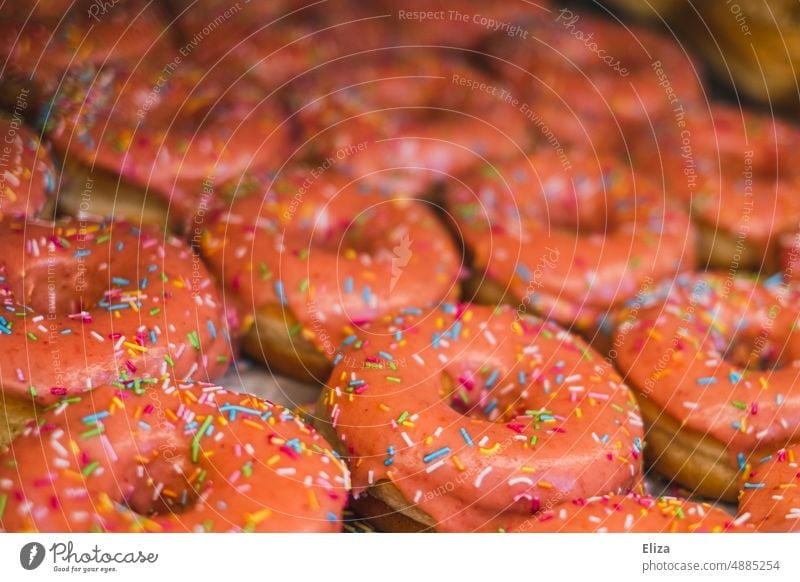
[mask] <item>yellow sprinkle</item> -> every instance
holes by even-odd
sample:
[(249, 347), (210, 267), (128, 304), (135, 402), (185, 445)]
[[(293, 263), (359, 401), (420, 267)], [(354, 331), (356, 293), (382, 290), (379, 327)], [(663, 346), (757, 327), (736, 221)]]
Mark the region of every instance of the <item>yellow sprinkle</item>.
[(273, 455), (269, 460), (268, 458), (267, 465), (269, 466), (273, 466), (280, 460), (280, 456), (276, 454), (277, 455)]
[(379, 409), (385, 412), (389, 412), (390, 410), (390, 408), (386, 405), (382, 403), (380, 404), (379, 405)]
[(262, 522), (266, 519), (270, 517), (272, 513), (270, 509), (264, 508), (254, 513), (247, 515), (247, 521), (256, 525)]
[(316, 511), (316, 510), (320, 509), (320, 505), (314, 492), (312, 489), (307, 489), (307, 493), (310, 505), (312, 510)]
[(523, 466), (520, 468), (523, 473), (532, 473), (536, 471), (535, 467)]
[(554, 487), (553, 486), (550, 482), (541, 480), (536, 483), (537, 487), (544, 489), (551, 489)]
[(464, 471), (465, 469), (463, 465), (457, 455), (453, 455), (451, 458), (458, 471)]
[(147, 352), (148, 350), (149, 349), (144, 346), (143, 346), (130, 342), (124, 342), (123, 345), (127, 347), (131, 350), (135, 352)]
[(485, 448), (481, 447), (480, 449), (481, 453), (486, 454), (491, 454), (497, 451), (500, 447), (500, 443), (498, 441), (493, 447), (489, 448)]

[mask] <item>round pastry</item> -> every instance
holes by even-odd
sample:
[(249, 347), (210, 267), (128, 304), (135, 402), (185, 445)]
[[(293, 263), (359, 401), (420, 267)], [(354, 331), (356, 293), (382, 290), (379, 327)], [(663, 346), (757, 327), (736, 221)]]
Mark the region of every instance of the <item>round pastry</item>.
[[(143, 60), (153, 60), (165, 63), (173, 58), (167, 49), (172, 47), (172, 40), (158, 3), (133, 0), (111, 2), (75, 3), (71, 10), (54, 9), (52, 14), (41, 14), (41, 7), (60, 4), (59, 2), (36, 2), (35, 18), (23, 22), (0, 19), (0, 59), (4, 63), (0, 93), (0, 102), (12, 104), (21, 97), (33, 104), (29, 110), (37, 110), (57, 91), (66, 71), (78, 65), (101, 65), (116, 61), (128, 62), (133, 66)], [(5, 16), (6, 5), (1, 9)]]
[(538, 12), (523, 24), (530, 36), (497, 35), (485, 48), (489, 63), (501, 76), (509, 80), (519, 95), (537, 109), (537, 102), (556, 100), (568, 103), (581, 119), (589, 120), (594, 117), (614, 119), (614, 125), (636, 129), (649, 130), (650, 122), (671, 116), (676, 105), (700, 102), (703, 95), (696, 68), (679, 44), (643, 28), (625, 26), (570, 8), (561, 8)]
[(642, 424), (635, 401), (612, 367), (583, 342), (553, 324), (508, 309), (449, 304), (429, 312), (408, 307), (377, 322), (345, 344), (334, 360), (335, 368), (317, 406), (318, 428), (347, 461), (352, 473), (355, 508), (385, 530), (483, 531), (513, 529), (546, 507), (611, 491), (628, 492), (639, 483)]
[(343, 156), (342, 169), (353, 177), (380, 185), (390, 183), (392, 188), (411, 194), (429, 194), (432, 187), (486, 159), (502, 159), (517, 155), (529, 148), (530, 139), (526, 121), (521, 112), (502, 97), (509, 94), (501, 85), (460, 61), (426, 47), (404, 47), (402, 52), (388, 50), (378, 55), (360, 55), (344, 59), (303, 78), (292, 89), (291, 103), (303, 127), (304, 149), (314, 160)]
[(32, 405), (46, 405), (61, 401), (99, 385), (111, 383), (131, 384), (137, 391), (170, 375), (178, 379), (209, 380), (220, 376), (229, 365), (229, 343), (221, 302), (204, 266), (185, 244), (154, 229), (138, 229), (125, 224), (107, 224), (84, 221), (51, 223), (4, 221), (0, 224), (0, 291), (5, 309), (0, 317), (0, 431), (18, 430), (20, 422), (32, 416)]
[(48, 212), (52, 213), (52, 198), (56, 183), (56, 172), (49, 151), (43, 146), (34, 132), (24, 125), (19, 117), (7, 118), (0, 117), (0, 222), (7, 216), (21, 216), (44, 217)]
[(789, 447), (758, 459), (753, 457), (745, 470), (739, 501), (739, 519), (751, 524), (758, 532), (789, 532), (800, 531), (800, 466), (798, 462), (798, 447)]
[(214, 185), (238, 176), (249, 168), (281, 163), (292, 138), (280, 108), (253, 84), (242, 78), (231, 77), (224, 71), (209, 72), (185, 59), (163, 70), (145, 66), (130, 69), (120, 66), (74, 71), (63, 85), (46, 121), (46, 128), (64, 165), (64, 174), (70, 177), (59, 193), (59, 204), (67, 214), (86, 216), (112, 216), (146, 223), (169, 224), (180, 230), (201, 205), (207, 205)]
[(330, 371), (330, 362), (340, 341), (351, 336), (361, 324), (412, 303), (431, 304), (457, 296), (461, 260), (444, 226), (439, 223), (428, 203), (392, 196), (337, 175), (334, 169), (294, 167), (279, 175), (256, 180), (256, 186), (236, 182), (236, 197), (230, 206), (211, 219), (199, 237), (202, 255), (234, 301), (239, 304), (244, 335), (243, 346), (246, 352), (266, 362), (272, 369), (295, 377), (324, 382)]
[(49, 408), (0, 454), (0, 531), (13, 532), (317, 532), (337, 532), (347, 497), (348, 475), (343, 463), (335, 458), (327, 443), (288, 410), (248, 394), (230, 392), (213, 385), (164, 383), (141, 393), (109, 385)]
[(720, 275), (682, 275), (659, 296), (666, 299), (641, 306), (635, 317), (624, 318), (614, 337), (616, 363), (637, 396), (647, 427), (648, 459), (658, 471), (700, 495), (733, 501), (737, 499), (739, 476), (748, 458), (756, 458), (799, 438), (796, 428), (800, 419), (800, 407), (793, 389), (800, 366), (800, 328), (797, 323), (800, 290), (788, 284), (761, 285), (751, 280)]
[(0, 14), (3, 20), (12, 20), (23, 21), (42, 19), (56, 19), (61, 17), (70, 10), (74, 8), (81, 7), (85, 3), (80, 0), (50, 0), (46, 2), (22, 3), (8, 3), (3, 5)]
[(796, 232), (800, 223), (800, 198), (797, 194), (800, 176), (791, 154), (800, 147), (800, 130), (775, 118), (721, 104), (713, 104), (707, 109), (694, 108), (687, 111), (680, 126), (668, 122), (657, 132), (658, 154), (654, 156), (651, 148), (637, 147), (637, 151), (649, 152), (636, 162), (638, 168), (655, 176), (690, 207), (699, 231), (699, 264), (718, 268), (747, 269), (760, 272), (777, 270), (779, 263), (779, 242), (783, 235)]
[(663, 497), (657, 498), (632, 494), (602, 496), (578, 500), (560, 505), (539, 513), (516, 528), (513, 532), (552, 533), (713, 533), (749, 531), (724, 511), (706, 503), (697, 503), (674, 497)]
[(546, 149), (512, 162), (484, 167), (448, 184), (444, 198), (472, 261), (472, 272), (466, 286), (466, 298), (482, 303), (512, 302), (521, 312), (530, 309), (594, 339), (609, 313), (658, 281), (669, 279), (682, 269), (694, 265), (693, 230), (688, 216), (670, 204), (656, 188), (636, 176), (618, 160), (574, 153), (570, 156)]

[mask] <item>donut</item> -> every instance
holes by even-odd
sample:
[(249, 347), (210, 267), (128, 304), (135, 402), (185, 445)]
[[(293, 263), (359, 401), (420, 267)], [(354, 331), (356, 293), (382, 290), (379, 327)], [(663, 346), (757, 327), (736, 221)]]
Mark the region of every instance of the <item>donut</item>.
[(290, 89), (290, 103), (303, 128), (304, 151), (313, 161), (346, 153), (342, 171), (356, 178), (381, 184), (391, 183), (393, 188), (419, 196), (429, 195), (436, 185), (486, 159), (502, 159), (516, 155), (529, 147), (529, 131), (520, 111), (504, 100), (502, 85), (461, 61), (427, 48), (402, 47), (402, 52), (390, 51), (377, 58), (369, 55), (347, 58), (330, 67), (322, 67), (313, 75), (307, 75)]
[(11, 20), (24, 21), (40, 19), (56, 19), (61, 17), (67, 12), (74, 8), (82, 7), (86, 3), (79, 0), (50, 0), (46, 2), (4, 4), (0, 13), (3, 20)]
[(286, 409), (248, 394), (231, 392), (213, 385), (168, 382), (139, 393), (111, 384), (51, 406), (0, 454), (0, 532), (333, 532), (339, 530), (342, 511), (347, 498), (348, 472), (320, 436)]
[(510, 530), (544, 509), (611, 491), (626, 493), (639, 484), (642, 424), (634, 399), (611, 366), (581, 340), (553, 324), (503, 307), (495, 308), (449, 303), (431, 311), (408, 307), (375, 323), (344, 346), (334, 359), (335, 367), (318, 403), (316, 425), (346, 460), (352, 472), (355, 509), (376, 520), (381, 529), (456, 532)]
[[(782, 236), (796, 232), (800, 223), (800, 198), (798, 194), (800, 174), (793, 164), (792, 154), (800, 145), (800, 130), (776, 118), (715, 102), (706, 109), (695, 108), (687, 111), (682, 127), (669, 123), (658, 131), (658, 155), (647, 154), (637, 161), (637, 167), (655, 174), (675, 195), (689, 206), (699, 231), (699, 264), (707, 264), (713, 268), (727, 268), (774, 272), (779, 266), (779, 242)], [(646, 152), (646, 148), (638, 146), (637, 151)]]
[(267, 363), (272, 369), (294, 377), (322, 383), (327, 379), (337, 344), (357, 331), (358, 326), (413, 302), (431, 304), (457, 296), (460, 258), (444, 226), (439, 223), (429, 204), (390, 193), (381, 192), (336, 174), (336, 169), (292, 167), (279, 175), (256, 180), (256, 187), (237, 183), (234, 202), (206, 221), (199, 238), (199, 248), (210, 269), (240, 309), (244, 351)]
[(489, 65), (510, 82), (518, 94), (535, 104), (539, 100), (557, 99), (568, 103), (581, 119), (614, 118), (614, 124), (631, 129), (649, 130), (650, 121), (671, 117), (676, 102), (686, 104), (702, 101), (702, 89), (698, 80), (695, 66), (678, 44), (649, 30), (633, 26), (625, 26), (587, 14), (569, 7), (536, 11), (522, 24), (530, 36), (496, 35), (485, 47)]
[(35, 18), (22, 22), (0, 19), (0, 57), (3, 63), (0, 102), (13, 104), (21, 95), (33, 103), (29, 110), (37, 110), (58, 90), (66, 71), (76, 66), (89, 64), (97, 66), (116, 61), (128, 62), (135, 66), (142, 60), (151, 59), (159, 62), (173, 59), (172, 37), (157, 3), (134, 0), (112, 3), (94, 2), (76, 3), (69, 11), (55, 10), (50, 18), (38, 18), (43, 9), (58, 2), (36, 2)]
[(746, 527), (735, 523), (734, 518), (718, 508), (706, 503), (699, 503), (673, 497), (662, 497), (656, 498), (632, 493), (627, 495), (608, 495), (573, 501), (536, 514), (513, 532), (550, 533), (713, 533), (749, 531)]
[(647, 428), (648, 458), (655, 469), (699, 495), (733, 501), (737, 499), (739, 476), (748, 462), (799, 438), (796, 430), (800, 417), (800, 407), (792, 389), (800, 367), (800, 329), (797, 325), (799, 289), (788, 282), (760, 284), (750, 279), (708, 273), (682, 275), (651, 302), (644, 301), (633, 318), (623, 317), (614, 337), (616, 365), (637, 396)]
[(35, 133), (23, 123), (19, 117), (6, 118), (0, 117), (0, 222), (7, 216), (25, 216), (42, 217), (51, 206), (56, 183), (56, 172), (48, 149), (44, 147)]
[(533, 310), (594, 340), (611, 313), (642, 291), (694, 264), (693, 231), (688, 215), (668, 202), (658, 189), (638, 178), (624, 163), (612, 157), (596, 157), (575, 152), (568, 155), (547, 148), (509, 162), (482, 167), (448, 184), (443, 198), (471, 258), (471, 274), (465, 285), (466, 298), (481, 303), (512, 302), (521, 311)]
[(207, 381), (222, 375), (229, 365), (229, 342), (221, 301), (204, 266), (186, 244), (153, 228), (141, 229), (121, 223), (12, 221), (0, 221), (0, 294), (4, 308), (0, 317), (0, 417), (3, 443), (33, 414), (32, 406), (42, 407), (70, 398), (99, 385), (111, 383), (131, 384), (136, 391), (165, 377)]
[(132, 70), (121, 66), (75, 71), (65, 83), (47, 116), (46, 129), (70, 179), (62, 187), (59, 198), (62, 210), (70, 215), (126, 218), (136, 222), (165, 224), (181, 230), (200, 205), (207, 205), (214, 186), (240, 175), (249, 168), (280, 163), (292, 138), (280, 107), (253, 84), (226, 71), (208, 71), (187, 60), (169, 62), (163, 69), (153, 66), (140, 66)]
[(753, 459), (745, 470), (739, 501), (739, 518), (746, 521), (758, 531), (765, 532), (791, 532), (800, 531), (800, 466), (797, 461), (798, 457), (798, 447), (788, 447), (758, 459)]

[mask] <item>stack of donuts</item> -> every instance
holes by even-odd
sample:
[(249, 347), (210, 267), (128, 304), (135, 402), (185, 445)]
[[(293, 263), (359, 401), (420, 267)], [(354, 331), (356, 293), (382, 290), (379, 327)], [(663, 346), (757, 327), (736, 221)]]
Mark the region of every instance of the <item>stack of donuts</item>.
[[(69, 0), (0, 7), (0, 104), (0, 531), (207, 532), (215, 531), (668, 532), (792, 531), (800, 525), (800, 169), (791, 159), (800, 144), (800, 128), (711, 92), (696, 61), (673, 39), (578, 8), (550, 2), (288, 0), (231, 4), (220, 0)], [(278, 403), (263, 394), (299, 381), (318, 390), (317, 402), (298, 400), (286, 389)], [(232, 381), (245, 361), (261, 370), (254, 394), (235, 389)]]

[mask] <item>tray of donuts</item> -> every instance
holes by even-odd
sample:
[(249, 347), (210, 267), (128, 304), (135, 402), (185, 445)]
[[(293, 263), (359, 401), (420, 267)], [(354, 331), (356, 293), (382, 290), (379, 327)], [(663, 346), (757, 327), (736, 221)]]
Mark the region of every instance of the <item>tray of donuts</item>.
[(545, 2), (290, 0), (256, 3), (120, 0), (112, 2), (67, 1), (0, 7), (3, 36), (0, 82), (0, 531), (87, 532), (349, 531), (672, 532), (791, 531), (800, 521), (798, 449), (800, 358), (800, 173), (791, 161), (800, 139), (794, 123), (735, 103), (703, 75), (698, 53), (659, 32), (569, 3)]

